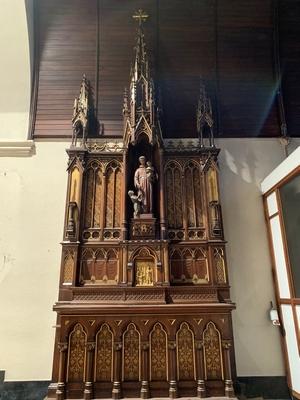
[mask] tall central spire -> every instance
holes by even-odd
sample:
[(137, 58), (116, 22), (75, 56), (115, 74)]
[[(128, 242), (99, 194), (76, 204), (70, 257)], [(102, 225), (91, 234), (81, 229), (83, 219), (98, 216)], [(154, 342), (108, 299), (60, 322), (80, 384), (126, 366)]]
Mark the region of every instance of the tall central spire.
[(135, 50), (136, 52), (134, 66), (132, 73), (135, 76), (131, 77), (134, 78), (136, 82), (142, 77), (149, 79), (149, 66), (144, 35), (143, 28), (143, 24), (149, 16), (140, 9), (133, 16), (134, 19), (137, 20), (139, 25), (138, 28), (137, 40)]
[(136, 142), (141, 132), (148, 137), (150, 143), (157, 141), (157, 134), (153, 135), (154, 131), (159, 125), (155, 103), (154, 86), (151, 76), (143, 26), (143, 23), (147, 20), (148, 16), (144, 11), (139, 10), (132, 16), (138, 23), (134, 60), (130, 76), (130, 86), (129, 93), (125, 90), (123, 111), (124, 119), (124, 140), (126, 144)]

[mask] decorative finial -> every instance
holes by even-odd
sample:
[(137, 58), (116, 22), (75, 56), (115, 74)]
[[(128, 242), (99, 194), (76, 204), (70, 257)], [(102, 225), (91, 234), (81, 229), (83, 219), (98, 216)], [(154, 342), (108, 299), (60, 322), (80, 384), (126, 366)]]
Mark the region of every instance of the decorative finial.
[(204, 142), (204, 130), (206, 126), (208, 128), (209, 136), (209, 147), (214, 147), (214, 140), (213, 127), (214, 123), (212, 109), (211, 100), (207, 95), (205, 85), (201, 77), (200, 78), (200, 86), (198, 102), (196, 113), (197, 130), (200, 142), (200, 147), (205, 147)]
[(149, 16), (147, 13), (146, 13), (141, 9), (139, 9), (139, 10), (135, 12), (132, 16), (133, 19), (138, 20), (139, 26), (140, 28), (142, 24), (142, 23), (146, 21)]

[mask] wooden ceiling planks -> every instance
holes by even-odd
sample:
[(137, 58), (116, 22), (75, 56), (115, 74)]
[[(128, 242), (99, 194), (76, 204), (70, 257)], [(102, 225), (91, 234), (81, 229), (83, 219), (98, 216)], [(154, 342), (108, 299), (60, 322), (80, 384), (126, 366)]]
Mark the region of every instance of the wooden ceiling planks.
[(78, 96), (83, 73), (87, 75), (93, 86), (95, 82), (96, 48), (96, 10), (97, 0), (91, 0), (84, 2), (80, 0), (50, 0), (40, 0), (36, 3), (38, 7), (39, 55), (40, 62), (39, 69), (39, 79), (35, 129), (34, 137), (67, 137), (71, 135), (71, 121), (75, 96)]
[(295, 0), (279, 0), (279, 45), (282, 80), (282, 89), (285, 106), (287, 129), (288, 134), (292, 136), (300, 136), (300, 48), (299, 44), (300, 32), (300, 2)]
[[(130, 68), (133, 60), (136, 25), (131, 14), (141, 7), (151, 16), (145, 25), (145, 34), (154, 69), (154, 76), (161, 93), (163, 112), (164, 137), (192, 137), (196, 136), (195, 115), (200, 76), (206, 80), (209, 92), (214, 104), (215, 118), (219, 123), (218, 134), (223, 137), (239, 137), (276, 136), (280, 135), (280, 123), (277, 109), (273, 46), (273, 0), (267, 0), (191, 0), (185, 1), (177, 0), (91, 0), (38, 0), (39, 48), (39, 77), (36, 119), (34, 135), (38, 137), (69, 137), (71, 133), (71, 120), (74, 97), (78, 95), (82, 74), (85, 73), (92, 84), (100, 127), (98, 134), (109, 137), (122, 135), (122, 108), (124, 87), (128, 87)], [(288, 107), (287, 114), (289, 132), (299, 136), (300, 121), (299, 76), (300, 53), (299, 48), (299, 3), (291, 0), (280, 0), (279, 27), (279, 47), (283, 69), (283, 90), (285, 103)]]

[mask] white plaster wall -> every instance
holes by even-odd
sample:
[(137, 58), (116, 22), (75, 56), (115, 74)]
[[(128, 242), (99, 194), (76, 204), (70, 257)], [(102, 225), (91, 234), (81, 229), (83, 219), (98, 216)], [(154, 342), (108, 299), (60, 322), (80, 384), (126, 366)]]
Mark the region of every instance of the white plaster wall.
[[(237, 369), (238, 376), (273, 376), (285, 374), (279, 334), (279, 329), (271, 324), (268, 314), (271, 300), (275, 305), (273, 282), (271, 272), (271, 265), (260, 185), (261, 181), (284, 159), (284, 149), (277, 139), (224, 139), (217, 141), (218, 146), (222, 149), (219, 157), (221, 196), (225, 236), (228, 242), (227, 249), (227, 257), (231, 290), (231, 297), (237, 304), (237, 308), (233, 315), (233, 320)], [(298, 141), (294, 140), (290, 147), (292, 150)]]
[[(0, 302), (1, 306), (0, 343), (0, 370), (6, 370), (6, 380), (46, 380), (51, 378), (55, 315), (51, 308), (57, 299), (61, 249), (60, 242), (62, 238), (67, 175), (66, 171), (67, 157), (65, 152), (66, 142), (36, 142), (36, 155), (26, 158), (0, 158), (0, 180), (1, 196), (0, 219)], [(260, 190), (260, 181), (285, 158), (283, 149), (277, 140), (247, 139), (225, 139), (217, 141), (222, 150), (220, 154), (220, 177), (223, 215), (227, 244), (227, 252), (233, 300), (238, 304), (233, 316), (237, 370), (239, 376), (259, 376), (284, 375), (284, 370), (278, 328), (272, 326), (268, 318), (269, 301), (274, 299), (269, 253)]]
[(6, 370), (5, 379), (14, 381), (19, 380), (48, 380), (51, 376), (54, 333), (55, 317), (52, 307), (58, 296), (59, 273), (61, 250), (60, 242), (62, 238), (67, 174), (66, 175), (67, 160), (64, 143), (36, 143), (36, 155), (28, 158), (0, 158), (0, 186), (1, 190), (0, 205), (0, 306), (0, 370)]
[(0, 0), (1, 14), (0, 55), (1, 53), (0, 72), (1, 79), (0, 102), (0, 139), (19, 139), (23, 140), (27, 139), (30, 102), (31, 73), (30, 56), (26, 12), (24, 0)]

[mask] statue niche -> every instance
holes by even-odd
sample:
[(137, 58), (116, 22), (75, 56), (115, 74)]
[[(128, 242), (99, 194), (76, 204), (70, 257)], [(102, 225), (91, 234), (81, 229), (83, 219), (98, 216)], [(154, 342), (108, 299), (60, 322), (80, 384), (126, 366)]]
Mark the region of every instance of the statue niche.
[(145, 156), (143, 155), (138, 157), (139, 164), (138, 168), (134, 172), (133, 179), (133, 183), (136, 193), (132, 190), (127, 191), (132, 202), (134, 211), (131, 226), (131, 233), (133, 238), (155, 238), (155, 226), (156, 218), (154, 218), (154, 185), (158, 180), (158, 176), (153, 166), (151, 161), (147, 160)]

